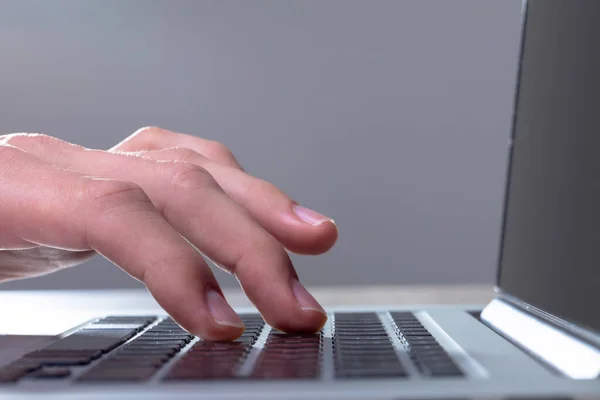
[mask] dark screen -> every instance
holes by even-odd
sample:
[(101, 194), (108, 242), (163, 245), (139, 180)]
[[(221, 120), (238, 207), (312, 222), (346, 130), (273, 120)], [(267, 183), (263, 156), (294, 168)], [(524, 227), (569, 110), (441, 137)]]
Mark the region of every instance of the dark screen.
[(592, 0), (530, 0), (527, 5), (513, 135), (513, 140), (500, 264), (499, 286), (502, 291), (544, 311), (593, 331), (600, 332), (600, 1)]

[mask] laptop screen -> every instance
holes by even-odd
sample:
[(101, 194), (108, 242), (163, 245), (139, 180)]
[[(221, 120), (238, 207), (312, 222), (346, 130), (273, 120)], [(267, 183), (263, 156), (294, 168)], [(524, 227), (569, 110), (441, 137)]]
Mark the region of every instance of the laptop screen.
[(530, 0), (527, 6), (517, 93), (511, 157), (498, 283), (501, 291), (557, 317), (600, 333), (600, 0), (562, 1)]

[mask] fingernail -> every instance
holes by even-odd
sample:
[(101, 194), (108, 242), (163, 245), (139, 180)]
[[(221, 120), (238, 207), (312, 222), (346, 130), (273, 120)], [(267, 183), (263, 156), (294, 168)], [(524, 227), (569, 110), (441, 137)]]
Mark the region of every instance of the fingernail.
[(237, 314), (229, 305), (225, 299), (220, 293), (213, 289), (208, 289), (206, 293), (207, 304), (209, 311), (216, 322), (221, 325), (243, 328), (244, 324)]
[(317, 226), (325, 222), (334, 222), (331, 218), (325, 216), (315, 211), (302, 206), (296, 204), (293, 207), (295, 214), (303, 221), (308, 224), (313, 226)]
[(325, 314), (326, 312), (313, 296), (309, 293), (299, 281), (293, 278), (292, 285), (293, 292), (302, 310), (307, 311), (314, 311), (319, 312)]

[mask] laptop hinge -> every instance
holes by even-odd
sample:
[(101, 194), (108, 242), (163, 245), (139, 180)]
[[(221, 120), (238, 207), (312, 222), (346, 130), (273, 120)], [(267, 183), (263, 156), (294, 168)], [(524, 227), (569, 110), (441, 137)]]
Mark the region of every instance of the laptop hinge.
[(515, 306), (501, 298), (496, 298), (487, 305), (481, 314), (481, 319), (492, 328), (534, 356), (545, 362), (566, 376), (575, 379), (594, 379), (600, 376), (600, 350), (594, 346), (539, 318)]

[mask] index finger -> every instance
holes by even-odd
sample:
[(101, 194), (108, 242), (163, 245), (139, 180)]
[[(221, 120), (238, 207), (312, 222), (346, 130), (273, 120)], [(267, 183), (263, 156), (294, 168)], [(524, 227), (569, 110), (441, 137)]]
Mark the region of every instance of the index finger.
[(216, 280), (200, 254), (163, 218), (143, 191), (135, 184), (86, 176), (62, 169), (54, 168), (15, 148), (0, 145), (0, 171), (10, 162), (11, 173), (0, 174), (0, 186), (12, 188), (0, 192), (0, 217), (3, 227), (11, 234), (29, 242), (55, 248), (78, 250), (94, 249), (144, 283), (160, 305), (179, 323), (190, 332), (208, 340), (225, 340), (237, 338), (243, 331), (243, 323), (226, 303)]

